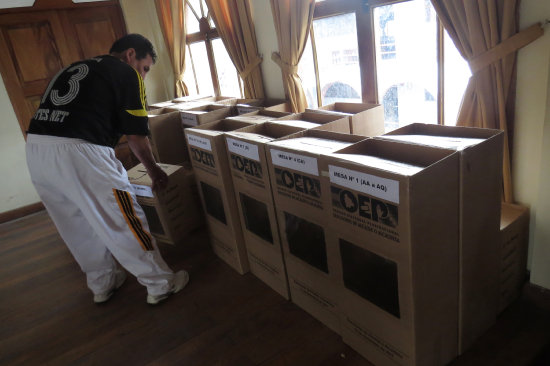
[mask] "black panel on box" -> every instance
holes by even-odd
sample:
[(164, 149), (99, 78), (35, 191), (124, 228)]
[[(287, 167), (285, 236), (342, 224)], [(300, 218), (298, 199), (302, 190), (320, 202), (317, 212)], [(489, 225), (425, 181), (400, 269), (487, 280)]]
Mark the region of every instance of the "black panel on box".
[(243, 210), (243, 214), (245, 221), (246, 228), (250, 231), (268, 242), (273, 243), (273, 239), (267, 206), (266, 204), (250, 197), (242, 193), (239, 193), (241, 205)]
[(340, 253), (342, 262), (343, 274), (343, 278), (345, 287), (387, 312), (400, 319), (400, 314), (398, 288), (397, 265), (395, 262), (385, 258), (340, 238)]
[(309, 264), (328, 274), (328, 266), (324, 231), (322, 227), (292, 214), (284, 212), (285, 218), (285, 230), (290, 253)]
[(208, 214), (214, 218), (218, 220), (224, 224), (227, 224), (223, 203), (221, 192), (216, 188), (209, 185), (202, 181), (200, 182), (205, 204), (205, 209)]
[(164, 229), (161, 222), (160, 218), (158, 215), (156, 208), (154, 206), (144, 205), (143, 204), (139, 206), (141, 206), (146, 216), (149, 227), (149, 229), (151, 233), (155, 233), (160, 235), (164, 235), (165, 233)]

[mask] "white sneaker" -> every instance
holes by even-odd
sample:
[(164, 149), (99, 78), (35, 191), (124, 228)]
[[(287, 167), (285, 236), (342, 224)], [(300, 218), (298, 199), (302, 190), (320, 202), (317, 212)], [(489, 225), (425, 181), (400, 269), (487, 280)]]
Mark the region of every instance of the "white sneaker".
[(175, 273), (173, 282), (171, 290), (164, 294), (160, 295), (153, 295), (147, 294), (147, 303), (151, 305), (155, 305), (161, 302), (166, 299), (171, 295), (177, 293), (185, 287), (189, 281), (189, 276), (187, 272), (182, 270)]
[(94, 294), (94, 298), (93, 299), (95, 303), (103, 303), (109, 300), (117, 289), (118, 289), (123, 285), (125, 281), (127, 276), (125, 271), (123, 270), (116, 270), (115, 275), (115, 283), (111, 289), (104, 293), (98, 294)]

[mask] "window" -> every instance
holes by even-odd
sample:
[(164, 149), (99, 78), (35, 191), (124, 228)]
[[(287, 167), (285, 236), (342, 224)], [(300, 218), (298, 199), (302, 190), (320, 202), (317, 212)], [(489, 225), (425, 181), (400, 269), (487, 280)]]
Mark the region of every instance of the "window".
[(315, 12), (309, 40), (299, 65), (299, 72), (310, 108), (341, 101), (352, 102), (378, 103), (383, 104), (386, 132), (413, 122), (435, 123), (450, 125), (455, 124), (462, 97), (470, 75), (468, 66), (441, 25), (429, 0), (346, 0), (325, 0), (316, 2)]
[(204, 0), (184, 0), (186, 8), (187, 45), (186, 64), (186, 71), (184, 75), (184, 80), (189, 90), (190, 95), (237, 96), (243, 97), (242, 82), (216, 29), (206, 4)]

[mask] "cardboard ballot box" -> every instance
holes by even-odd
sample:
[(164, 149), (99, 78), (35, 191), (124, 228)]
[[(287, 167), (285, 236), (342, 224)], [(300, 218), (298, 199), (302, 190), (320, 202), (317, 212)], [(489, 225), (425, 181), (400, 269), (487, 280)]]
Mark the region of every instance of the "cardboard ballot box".
[(384, 115), (383, 106), (379, 104), (359, 103), (349, 103), (337, 102), (331, 104), (325, 105), (316, 109), (306, 109), (306, 112), (335, 114), (338, 115), (348, 116), (350, 125), (350, 130), (352, 134), (367, 136), (376, 136), (384, 134)]
[(236, 97), (224, 96), (217, 96), (213, 97), (203, 98), (207, 101), (214, 104), (220, 104), (224, 105), (235, 106), (237, 102), (237, 98)]
[(249, 271), (249, 265), (233, 186), (224, 133), (251, 125), (249, 123), (229, 120), (222, 120), (184, 130), (201, 200), (205, 213), (214, 252), (239, 273), (243, 274)]
[(291, 111), (286, 100), (282, 99), (247, 99), (243, 100), (237, 100), (236, 106), (238, 114), (243, 114), (261, 110), (264, 110), (268, 108), (273, 108), (274, 111), (278, 111), (288, 113), (292, 112)]
[(341, 150), (320, 157), (320, 171), (329, 178), (321, 182), (330, 193), (324, 196), (325, 214), (329, 221), (326, 233), (328, 262), (335, 263), (332, 273), (338, 284), (337, 290), (342, 319), (342, 336), (344, 341), (375, 365), (438, 366), (445, 365), (457, 356), (458, 348), (458, 190), (458, 154), (451, 150), (377, 139), (366, 139)]
[(265, 150), (266, 143), (302, 130), (298, 128), (267, 123), (263, 123), (242, 128), (232, 132), (226, 132), (225, 137), (236, 199), (242, 224), (245, 243), (251, 272), (284, 297), (289, 299), (289, 292), (285, 266), (282, 251), (275, 209), (273, 200)]
[(180, 115), (183, 128), (196, 126), (216, 121), (221, 120), (229, 116), (233, 113), (231, 106), (209, 104), (207, 105), (200, 106), (185, 110), (180, 110)]
[(415, 123), (395, 130), (379, 138), (398, 139), (406, 142), (452, 149), (459, 153), (459, 195), (458, 200), (460, 224), (459, 231), (459, 266), (460, 270), (459, 287), (459, 355), (468, 349), (474, 341), (495, 323), (498, 311), (500, 259), (500, 243), (499, 236), (502, 182), (503, 131), (498, 130)]
[(148, 110), (152, 110), (162, 108), (168, 107), (174, 104), (176, 104), (172, 101), (163, 101), (165, 102), (160, 102), (152, 104), (148, 106)]
[(506, 309), (521, 293), (522, 288), (527, 279), (527, 259), (529, 235), (529, 208), (518, 204), (502, 203), (500, 230), (500, 258), (501, 260), (499, 276), (500, 280), (499, 285), (499, 313)]
[(284, 124), (298, 127), (307, 128), (313, 128), (321, 130), (343, 133), (349, 134), (350, 132), (349, 120), (347, 116), (332, 114), (325, 114), (308, 112), (304, 112), (281, 117), (270, 122)]
[(318, 160), (321, 154), (341, 149), (363, 139), (365, 137), (319, 130), (305, 130), (268, 143), (266, 147), (268, 167), (279, 228), (279, 232), (287, 273), (292, 301), (339, 334), (340, 322), (338, 306), (338, 296), (332, 276), (332, 264), (327, 261), (325, 232), (328, 222), (328, 217), (324, 208), (323, 197), (330, 193), (322, 190), (321, 182), (323, 178), (318, 167)]
[(188, 95), (190, 96), (185, 96), (175, 98), (170, 101), (174, 104), (189, 102), (207, 98), (213, 98), (213, 96), (209, 95)]
[(185, 96), (173, 99), (172, 102), (176, 104), (181, 104), (199, 102), (203, 102), (206, 104), (224, 104), (234, 106), (237, 101), (236, 97), (221, 96), (201, 95), (196, 95), (194, 96)]
[(236, 116), (228, 117), (227, 119), (242, 121), (254, 123), (260, 123), (267, 122), (279, 119), (279, 118), (284, 117), (291, 115), (291, 113), (285, 112), (280, 112), (267, 110), (258, 110), (243, 114), (240, 114)]
[(152, 192), (152, 182), (143, 165), (139, 164), (128, 171), (128, 178), (135, 190), (138, 202), (145, 212), (151, 233), (158, 241), (171, 244), (178, 244), (191, 232), (203, 224), (203, 214), (200, 208), (193, 170), (189, 167), (165, 164), (158, 164), (168, 174), (168, 185), (164, 191)]
[(149, 138), (153, 154), (157, 162), (175, 165), (180, 165), (189, 161), (189, 157), (181, 124), (181, 120), (179, 112), (166, 108), (159, 108), (148, 112), (150, 134)]
[(213, 103), (212, 101), (208, 101), (209, 98), (202, 98), (202, 99), (187, 101), (189, 102), (182, 102), (173, 104), (167, 107), (165, 107), (166, 110), (171, 111), (175, 111), (180, 112), (189, 110), (202, 107), (209, 105)]

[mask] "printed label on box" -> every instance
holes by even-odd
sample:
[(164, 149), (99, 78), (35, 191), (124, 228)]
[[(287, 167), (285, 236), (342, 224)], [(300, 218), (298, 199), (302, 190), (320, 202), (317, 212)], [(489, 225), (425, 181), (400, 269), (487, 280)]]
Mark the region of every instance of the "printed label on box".
[(340, 167), (329, 165), (330, 182), (379, 198), (398, 204), (399, 204), (399, 181), (384, 178)]
[(187, 125), (193, 126), (197, 126), (198, 124), (197, 120), (197, 116), (192, 114), (186, 113), (180, 113), (181, 118), (183, 123)]
[(260, 159), (257, 145), (245, 142), (231, 138), (227, 137), (228, 147), (229, 151), (242, 156), (258, 161), (260, 161)]
[(210, 151), (212, 151), (212, 149), (211, 144), (209, 139), (190, 134), (188, 133), (187, 135), (188, 143), (196, 147)]
[(148, 197), (152, 198), (154, 197), (153, 192), (151, 187), (142, 185), (132, 184), (133, 189), (134, 188), (136, 196)]
[(275, 149), (271, 149), (272, 163), (277, 166), (288, 168), (306, 173), (317, 176), (319, 176), (318, 167), (316, 158), (311, 157), (289, 152)]

